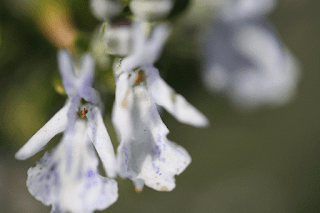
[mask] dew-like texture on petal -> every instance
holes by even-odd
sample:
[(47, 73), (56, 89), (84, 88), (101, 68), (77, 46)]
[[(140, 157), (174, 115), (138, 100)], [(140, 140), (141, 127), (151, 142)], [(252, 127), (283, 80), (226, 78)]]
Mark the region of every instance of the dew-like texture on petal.
[(149, 94), (144, 84), (131, 87), (129, 83), (128, 74), (123, 74), (118, 78), (116, 92), (116, 99), (114, 107), (114, 114), (113, 121), (118, 132), (121, 138), (121, 143), (118, 149), (117, 155), (118, 167), (120, 176), (129, 178), (134, 182), (137, 189), (142, 190), (144, 184), (156, 190), (163, 191), (169, 191), (175, 188), (175, 180), (174, 176), (180, 174), (191, 163), (191, 158), (185, 149), (169, 141), (166, 137), (169, 131), (162, 121), (152, 98)]
[(178, 94), (161, 78), (157, 69), (152, 67), (147, 67), (146, 70), (148, 70), (147, 73), (148, 76), (146, 80), (148, 89), (152, 97), (157, 104), (163, 107), (172, 115), (179, 121), (188, 124), (199, 127), (209, 126), (209, 122), (205, 116), (189, 103), (187, 101), (182, 95)]
[(88, 134), (100, 158), (104, 168), (108, 176), (112, 178), (116, 176), (116, 160), (113, 146), (110, 138), (106, 128), (104, 124), (101, 112), (99, 108), (98, 107), (94, 107), (92, 111), (88, 114), (87, 115), (89, 123), (88, 126)]
[(276, 32), (264, 17), (260, 17), (259, 19), (234, 22), (233, 23), (220, 21), (214, 24), (214, 31), (211, 38), (208, 39), (208, 46), (207, 50), (208, 54), (208, 64), (203, 76), (203, 80), (208, 88), (214, 91), (222, 91), (226, 93), (237, 106), (243, 109), (253, 109), (261, 105), (281, 105), (286, 103), (291, 100), (295, 93), (299, 77), (299, 66), (296, 60), (281, 42)]
[(41, 150), (53, 137), (59, 133), (64, 131), (67, 127), (68, 120), (67, 115), (69, 109), (72, 103), (68, 100), (63, 108), (58, 111), (36, 134), (32, 136), (26, 144), (16, 153), (15, 157), (20, 160), (24, 160), (32, 156)]
[[(27, 183), (30, 193), (46, 205), (52, 205), (52, 212), (71, 212), (75, 213), (82, 212), (92, 212), (95, 210), (101, 210), (106, 208), (115, 202), (118, 196), (117, 189), (117, 185), (116, 181), (101, 176), (97, 171), (98, 161), (96, 155), (87, 135), (86, 122), (78, 119), (75, 125), (75, 130), (66, 134), (75, 134), (70, 137), (65, 135), (56, 149), (50, 154), (46, 153), (44, 157), (37, 163), (36, 167), (29, 169)], [(72, 149), (67, 148), (72, 145)]]

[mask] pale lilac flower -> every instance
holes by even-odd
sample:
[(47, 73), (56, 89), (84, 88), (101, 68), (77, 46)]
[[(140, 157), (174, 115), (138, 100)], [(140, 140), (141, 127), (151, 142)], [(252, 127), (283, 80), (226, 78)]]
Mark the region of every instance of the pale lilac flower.
[(115, 63), (114, 70), (116, 78), (123, 72), (128, 73), (137, 72), (141, 67), (143, 80), (147, 81), (146, 87), (156, 104), (163, 107), (177, 119), (181, 122), (200, 127), (207, 126), (209, 122), (201, 113), (188, 103), (184, 97), (178, 94), (160, 77), (159, 72), (153, 65), (159, 58), (164, 44), (170, 33), (170, 27), (166, 24), (160, 24), (154, 27), (150, 37), (148, 38), (144, 31), (140, 22), (135, 22), (133, 27), (134, 31), (133, 40), (133, 51), (131, 54)]
[(184, 171), (191, 161), (190, 156), (184, 148), (175, 144), (167, 139), (166, 135), (170, 132), (162, 121), (157, 108), (157, 104), (163, 107), (180, 121), (186, 123), (200, 127), (208, 125), (207, 119), (184, 99), (181, 95), (175, 93), (173, 89), (166, 84), (160, 77), (157, 69), (150, 67), (142, 67), (129, 73), (123, 72), (118, 76), (116, 84), (116, 98), (113, 113), (113, 122), (117, 130), (121, 142), (117, 154), (119, 175), (124, 178), (130, 178), (134, 183), (137, 190), (142, 190), (144, 184), (156, 190), (165, 191), (171, 191), (175, 186), (175, 181), (174, 176), (179, 174)]
[(204, 54), (207, 61), (203, 77), (204, 83), (210, 90), (224, 92), (236, 105), (244, 109), (252, 109), (261, 105), (281, 105), (286, 103), (291, 100), (295, 93), (299, 76), (299, 67), (296, 60), (289, 51), (282, 43), (276, 31), (264, 16), (273, 9), (276, 1), (272, 0), (255, 1), (251, 0), (237, 0), (221, 6), (221, 11), (217, 19), (213, 21), (211, 32), (209, 32), (206, 41), (206, 50)]
[(116, 80), (116, 98), (113, 111), (113, 122), (115, 126), (121, 142), (118, 148), (117, 156), (118, 170), (119, 175), (124, 178), (129, 178), (134, 182), (135, 186), (138, 191), (142, 190), (144, 185), (146, 185), (156, 190), (165, 191), (170, 191), (175, 188), (175, 175), (179, 175), (190, 164), (191, 159), (186, 150), (170, 141), (166, 137), (169, 131), (162, 121), (157, 109), (157, 105), (164, 107), (170, 113), (180, 121), (189, 124), (201, 127), (208, 125), (208, 120), (198, 111), (185, 100), (185, 98), (178, 94), (168, 85), (161, 78), (157, 69), (153, 67), (153, 63), (159, 58), (164, 43), (169, 34), (169, 30), (167, 25), (159, 25), (155, 27), (151, 34), (151, 38), (147, 38), (140, 24), (137, 21), (134, 25), (133, 48), (133, 53), (116, 63), (114, 69)]
[[(52, 205), (52, 212), (92, 212), (97, 209), (100, 210), (105, 209), (116, 201), (118, 196), (117, 189), (117, 183), (113, 180), (100, 175), (97, 168), (99, 162), (93, 147), (95, 147), (106, 172), (109, 177), (115, 177), (116, 173), (115, 166), (115, 156), (111, 141), (104, 124), (99, 106), (100, 102), (98, 93), (92, 87), (92, 82), (94, 66), (93, 58), (89, 55), (84, 56), (83, 60), (81, 73), (75, 75), (71, 57), (67, 51), (61, 50), (58, 55), (60, 72), (62, 76), (63, 83), (68, 99), (64, 107), (49, 120), (16, 154), (16, 158), (22, 160), (30, 157), (39, 151), (58, 133), (64, 132), (63, 138), (57, 147), (49, 153), (45, 154), (35, 167), (29, 169), (28, 176), (27, 185), (31, 194), (46, 205)], [(87, 121), (77, 116), (81, 97), (89, 102)]]

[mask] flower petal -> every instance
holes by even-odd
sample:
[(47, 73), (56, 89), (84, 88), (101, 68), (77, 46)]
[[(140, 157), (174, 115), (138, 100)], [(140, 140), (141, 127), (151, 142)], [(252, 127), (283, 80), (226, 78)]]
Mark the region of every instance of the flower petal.
[(74, 71), (73, 62), (70, 53), (65, 49), (61, 49), (58, 53), (58, 59), (59, 71), (62, 78), (63, 85), (66, 92), (69, 97), (72, 97), (76, 95), (76, 79)]
[(27, 184), (29, 191), (36, 199), (40, 201), (45, 205), (56, 205), (58, 201), (57, 197), (59, 193), (60, 179), (57, 170), (57, 162), (53, 160), (54, 150), (53, 153), (47, 153), (41, 158), (40, 162), (37, 162), (36, 166), (28, 170), (28, 175)]
[(169, 191), (175, 187), (175, 181), (174, 176), (179, 174), (188, 166), (191, 161), (190, 157), (186, 150), (179, 146), (175, 145), (171, 142), (167, 140), (166, 136), (169, 132), (167, 128), (163, 123), (157, 110), (156, 105), (153, 101), (144, 85), (137, 85), (131, 88), (129, 84), (129, 80), (124, 73), (118, 78), (116, 93), (116, 99), (114, 107), (114, 123), (121, 137), (121, 143), (119, 147), (117, 156), (119, 173), (121, 177), (129, 177), (135, 184), (137, 190), (142, 190), (144, 184), (156, 190)]
[(148, 39), (144, 32), (141, 25), (143, 23), (136, 22), (133, 26), (133, 53), (123, 59), (121, 65), (122, 69), (126, 72), (129, 72), (136, 68), (140, 66), (149, 65), (153, 65), (159, 58), (162, 51), (163, 46), (167, 39), (170, 33), (170, 29), (168, 24), (158, 24), (153, 30), (150, 38)]
[(75, 180), (72, 182), (65, 183), (61, 191), (59, 203), (60, 204), (59, 208), (65, 210), (62, 212), (93, 212), (96, 210), (102, 210), (109, 207), (111, 205), (117, 200), (118, 196), (118, 189), (116, 181), (108, 178), (103, 177), (97, 173), (95, 166), (95, 169), (88, 167), (86, 173), (82, 174), (84, 176), (79, 180)]
[(189, 103), (188, 103), (184, 97), (177, 93), (161, 78), (157, 69), (153, 67), (146, 67), (148, 77), (147, 78), (147, 86), (152, 97), (158, 105), (163, 107), (172, 115), (179, 121), (188, 124), (193, 125), (199, 127), (204, 127), (209, 125), (209, 122), (205, 116)]
[(112, 120), (118, 134), (119, 139), (122, 140), (122, 135), (126, 134), (130, 134), (126, 131), (130, 131), (131, 127), (130, 120), (129, 111), (132, 107), (133, 102), (132, 98), (133, 98), (131, 93), (129, 89), (129, 74), (125, 73), (121, 73), (118, 77), (116, 85), (115, 98), (112, 115)]
[(67, 115), (70, 105), (71, 107), (71, 102), (68, 100), (63, 108), (58, 111), (41, 129), (36, 132), (22, 148), (16, 153), (15, 158), (20, 160), (24, 160), (32, 156), (41, 150), (53, 137), (59, 133), (64, 131), (67, 127), (68, 119)]
[(132, 48), (132, 53), (122, 59), (121, 64), (121, 68), (127, 73), (131, 71), (138, 66), (140, 66), (143, 60), (143, 56), (145, 48), (146, 38), (143, 32), (143, 30), (138, 22), (134, 22), (132, 28), (132, 33), (133, 31), (132, 39), (133, 43)]
[[(166, 23), (161, 23), (163, 24), (159, 24), (153, 29), (152, 36), (148, 41), (145, 50), (145, 55), (146, 59), (145, 60), (151, 65), (153, 65), (159, 58), (165, 43), (167, 40), (170, 34), (171, 30), (170, 26)], [(146, 64), (145, 62), (143, 65)]]
[[(27, 183), (30, 193), (46, 205), (53, 205), (53, 211), (62, 212), (92, 212), (97, 209), (101, 210), (106, 208), (116, 201), (118, 196), (117, 189), (117, 183), (113, 180), (102, 177), (97, 171), (98, 161), (93, 148), (87, 136), (86, 125), (85, 121), (78, 119), (75, 125), (75, 129), (66, 133), (57, 148), (50, 154), (46, 153), (39, 163), (33, 168), (29, 169)], [(72, 149), (69, 149), (70, 145)]]
[(116, 162), (114, 150), (112, 143), (106, 128), (104, 124), (100, 109), (98, 107), (94, 107), (94, 109), (87, 114), (88, 120), (89, 121), (88, 128), (88, 134), (101, 160), (105, 170), (106, 171), (108, 176), (112, 178), (116, 177)]
[(163, 138), (159, 135), (157, 143), (153, 148), (152, 155), (148, 155), (143, 163), (141, 167), (141, 171), (137, 177), (137, 179), (142, 179), (145, 181), (145, 185), (149, 186), (149, 187), (159, 191), (172, 191), (175, 187), (175, 181), (174, 176), (179, 174), (185, 170), (187, 166), (191, 163), (191, 158), (188, 153), (185, 149), (171, 142), (165, 137)]
[[(59, 167), (59, 171), (61, 176), (61, 181), (62, 185), (60, 191), (59, 199), (60, 208), (66, 211), (77, 212), (92, 212), (96, 209), (101, 210), (108, 207), (116, 201), (118, 196), (117, 189), (117, 183), (113, 180), (103, 177), (99, 174), (97, 169), (98, 165), (98, 160), (88, 136), (87, 135), (87, 125), (85, 121), (78, 119), (75, 126), (74, 134), (71, 140), (63, 140), (63, 148), (59, 152), (64, 153), (62, 158), (65, 158)], [(64, 150), (68, 150), (68, 146), (72, 146), (71, 153), (66, 153)], [(71, 166), (68, 165), (69, 157), (71, 157)]]
[(89, 101), (95, 104), (97, 104), (100, 100), (98, 92), (93, 89), (92, 86), (94, 75), (95, 62), (93, 58), (90, 54), (87, 54), (83, 56), (82, 61), (82, 71), (79, 80), (78, 86), (80, 90), (79, 92), (83, 98), (87, 101)]

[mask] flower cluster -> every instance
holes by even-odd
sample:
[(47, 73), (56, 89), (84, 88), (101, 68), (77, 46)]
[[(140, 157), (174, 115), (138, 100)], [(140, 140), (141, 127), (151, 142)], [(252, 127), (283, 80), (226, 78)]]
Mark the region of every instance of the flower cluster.
[[(158, 69), (154, 65), (170, 32), (170, 25), (161, 21), (153, 22), (167, 15), (172, 6), (172, 1), (130, 1), (130, 8), (137, 18), (133, 20), (123, 16), (117, 17), (123, 10), (124, 6), (122, 1), (104, 0), (91, 0), (91, 6), (95, 15), (101, 20), (105, 21), (100, 30), (99, 42), (103, 44), (103, 54), (116, 56), (113, 67), (114, 76), (116, 87), (112, 119), (120, 141), (116, 155), (104, 123), (102, 114), (104, 106), (99, 93), (93, 86), (95, 65), (94, 52), (85, 54), (80, 61), (73, 60), (71, 54), (66, 50), (60, 50), (58, 54), (58, 64), (64, 90), (68, 97), (63, 108), (58, 112), (17, 152), (15, 157), (20, 160), (26, 159), (43, 149), (50, 140), (59, 133), (64, 133), (60, 142), (51, 152), (46, 152), (36, 166), (28, 170), (27, 186), (31, 194), (45, 205), (52, 205), (52, 212), (93, 212), (97, 210), (102, 210), (113, 204), (118, 199), (118, 191), (117, 182), (113, 179), (118, 175), (123, 178), (128, 178), (132, 180), (137, 191), (141, 191), (144, 185), (159, 191), (172, 191), (175, 187), (175, 175), (182, 173), (191, 162), (191, 158), (184, 148), (168, 140), (167, 135), (169, 131), (161, 119), (159, 112), (159, 106), (164, 108), (179, 121), (185, 123), (199, 127), (204, 127), (208, 125), (208, 120), (183, 97), (175, 92), (160, 76)], [(156, 11), (150, 11), (143, 9), (148, 4), (157, 4), (163, 7), (156, 7)], [(100, 174), (98, 170), (99, 157), (106, 173), (107, 178)]]
[[(28, 170), (27, 186), (31, 194), (44, 204), (52, 206), (52, 212), (92, 212), (105, 209), (118, 200), (118, 187), (115, 177), (131, 179), (137, 192), (141, 191), (144, 185), (158, 191), (172, 191), (175, 187), (175, 175), (181, 174), (191, 162), (191, 158), (187, 151), (167, 138), (169, 131), (159, 115), (162, 107), (180, 122), (199, 127), (207, 127), (209, 123), (205, 116), (201, 113), (164, 81), (155, 65), (170, 34), (172, 26), (169, 18), (178, 1), (168, 0), (90, 0), (90, 7), (95, 17), (103, 22), (92, 38), (88, 52), (81, 56), (74, 48), (75, 58), (65, 49), (58, 51), (58, 64), (64, 90), (67, 96), (66, 104), (17, 152), (15, 157), (20, 160), (27, 159), (43, 149), (56, 134), (64, 133), (60, 142), (51, 152), (46, 152), (36, 166)], [(215, 91), (222, 91), (237, 105), (247, 109), (251, 109), (261, 105), (280, 105), (289, 101), (294, 94), (299, 74), (296, 60), (283, 45), (272, 27), (265, 17), (275, 6), (276, 0), (231, 0), (221, 1), (211, 0), (210, 5), (217, 9), (216, 18), (212, 22), (213, 34), (209, 32), (204, 53), (206, 60), (203, 79), (207, 87)], [(95, 79), (95, 70), (100, 70), (113, 76), (115, 87), (115, 99), (112, 111), (112, 121), (120, 142), (115, 152), (103, 120), (104, 104), (101, 100), (102, 91), (92, 87)], [(106, 177), (98, 171), (99, 158), (102, 163)]]

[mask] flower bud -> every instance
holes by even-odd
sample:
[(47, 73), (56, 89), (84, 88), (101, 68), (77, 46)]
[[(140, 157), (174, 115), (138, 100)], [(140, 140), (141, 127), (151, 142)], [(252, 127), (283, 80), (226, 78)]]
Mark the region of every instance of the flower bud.
[(93, 14), (96, 18), (102, 21), (103, 21), (111, 17), (113, 17), (119, 14), (120, 14), (123, 9), (123, 6), (120, 1), (114, 0), (91, 0), (90, 3), (90, 7)]
[(145, 20), (152, 21), (160, 19), (166, 17), (174, 6), (174, 2), (171, 0), (132, 0), (130, 3), (130, 8), (134, 15), (140, 18)]
[(132, 36), (131, 20), (124, 17), (118, 17), (111, 20), (110, 24), (106, 25), (106, 27), (104, 31), (104, 36), (106, 47), (106, 53), (108, 54), (120, 56), (124, 56), (128, 55), (131, 51), (132, 47)]

